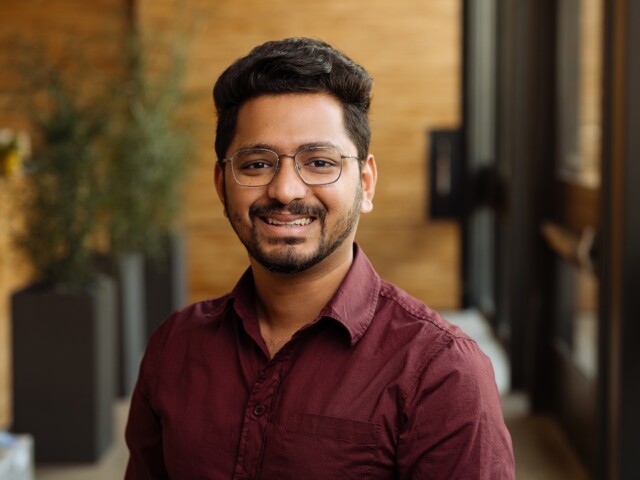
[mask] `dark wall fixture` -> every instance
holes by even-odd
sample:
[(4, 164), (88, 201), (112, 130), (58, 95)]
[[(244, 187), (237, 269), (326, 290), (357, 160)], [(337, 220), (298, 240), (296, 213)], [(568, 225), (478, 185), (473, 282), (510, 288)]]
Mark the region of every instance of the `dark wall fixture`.
[(428, 157), (429, 167), (429, 215), (431, 219), (444, 219), (457, 220), (461, 218), (463, 205), (462, 174), (461, 130), (446, 130), (433, 130), (429, 132), (429, 153)]

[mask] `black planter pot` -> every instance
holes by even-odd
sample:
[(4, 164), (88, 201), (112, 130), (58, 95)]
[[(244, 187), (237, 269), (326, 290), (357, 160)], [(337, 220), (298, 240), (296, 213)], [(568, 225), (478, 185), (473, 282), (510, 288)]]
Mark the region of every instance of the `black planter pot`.
[(118, 397), (126, 397), (131, 394), (137, 380), (140, 361), (144, 352), (145, 340), (145, 293), (144, 258), (141, 253), (132, 253), (116, 256), (97, 256), (96, 263), (98, 270), (112, 277), (116, 286), (116, 352), (116, 393)]
[(118, 269), (119, 275), (117, 279), (120, 313), (120, 364), (117, 388), (117, 392), (121, 397), (128, 396), (132, 393), (137, 380), (141, 358), (144, 352), (145, 340), (145, 295), (144, 258), (142, 254), (136, 253), (119, 256), (118, 261)]
[(14, 431), (30, 433), (35, 437), (36, 462), (90, 462), (98, 460), (111, 443), (113, 435), (113, 422), (115, 334), (115, 290), (112, 280), (99, 276), (86, 292), (73, 294), (48, 291), (33, 287), (15, 293), (12, 297)]
[(186, 305), (186, 260), (184, 235), (176, 232), (165, 236), (162, 253), (158, 258), (146, 258), (145, 263), (146, 340), (164, 319), (177, 309)]

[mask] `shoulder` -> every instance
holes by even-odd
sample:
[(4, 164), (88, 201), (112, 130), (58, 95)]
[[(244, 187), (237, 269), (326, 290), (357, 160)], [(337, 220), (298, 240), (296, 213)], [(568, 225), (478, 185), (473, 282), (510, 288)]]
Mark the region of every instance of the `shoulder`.
[(381, 315), (382, 324), (386, 324), (385, 341), (394, 342), (389, 348), (398, 351), (404, 350), (403, 361), (411, 373), (401, 378), (401, 414), (399, 418), (399, 468), (414, 478), (513, 478), (513, 459), (510, 437), (503, 420), (499, 396), (491, 363), (474, 340), (435, 311), (392, 284), (384, 282), (380, 288), (378, 311)]
[(456, 385), (463, 389), (473, 384), (476, 389), (494, 388), (495, 384), (493, 369), (490, 361), (474, 340), (458, 327), (450, 323), (436, 311), (393, 284), (383, 281), (380, 289), (376, 317), (372, 325), (389, 348), (404, 351), (412, 371), (412, 382), (405, 384), (407, 396), (415, 395), (419, 389), (442, 383), (445, 378), (450, 386)]
[(141, 376), (148, 382), (153, 383), (155, 378), (168, 367), (172, 369), (172, 365), (176, 365), (199, 350), (202, 338), (214, 335), (225, 324), (224, 319), (228, 317), (227, 312), (230, 307), (230, 295), (225, 295), (218, 298), (200, 301), (175, 311), (165, 319), (149, 338), (141, 366)]
[(468, 335), (442, 317), (439, 313), (394, 284), (383, 280), (380, 287), (376, 315), (388, 324), (386, 328), (395, 331), (399, 329), (410, 332), (414, 339), (415, 344), (427, 344), (431, 347), (430, 352), (435, 354), (439, 350), (452, 343), (467, 342), (475, 343)]
[(186, 334), (204, 327), (213, 325), (223, 317), (228, 305), (230, 301), (230, 295), (228, 294), (217, 298), (200, 301), (177, 310), (167, 317), (152, 334), (149, 341), (149, 346), (154, 346), (164, 343), (170, 338)]
[(379, 294), (381, 307), (385, 307), (394, 306), (405, 312), (407, 317), (413, 318), (417, 321), (426, 322), (446, 332), (454, 333), (460, 330), (454, 327), (445, 320), (434, 310), (429, 307), (423, 302), (415, 298), (399, 287), (382, 279)]

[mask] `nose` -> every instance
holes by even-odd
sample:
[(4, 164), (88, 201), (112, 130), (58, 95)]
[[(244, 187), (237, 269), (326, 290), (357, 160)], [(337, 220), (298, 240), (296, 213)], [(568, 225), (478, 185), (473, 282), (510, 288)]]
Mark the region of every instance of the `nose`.
[(305, 196), (308, 188), (299, 175), (293, 158), (289, 156), (281, 155), (279, 162), (279, 168), (271, 182), (268, 186), (268, 194), (270, 198), (274, 198), (284, 205), (286, 205)]

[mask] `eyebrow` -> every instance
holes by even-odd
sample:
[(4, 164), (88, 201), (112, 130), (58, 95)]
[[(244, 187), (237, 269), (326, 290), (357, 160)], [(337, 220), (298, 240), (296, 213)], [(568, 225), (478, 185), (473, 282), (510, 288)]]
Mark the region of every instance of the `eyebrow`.
[[(286, 153), (293, 153), (302, 150), (310, 148), (327, 147), (332, 147), (337, 149), (341, 151), (340, 147), (335, 144), (331, 142), (307, 142), (297, 146), (297, 148), (292, 152), (283, 152)], [(240, 150), (251, 149), (265, 149), (270, 150), (277, 153), (280, 153), (275, 145), (271, 144), (259, 143), (253, 143), (249, 144), (246, 144), (241, 147)]]

